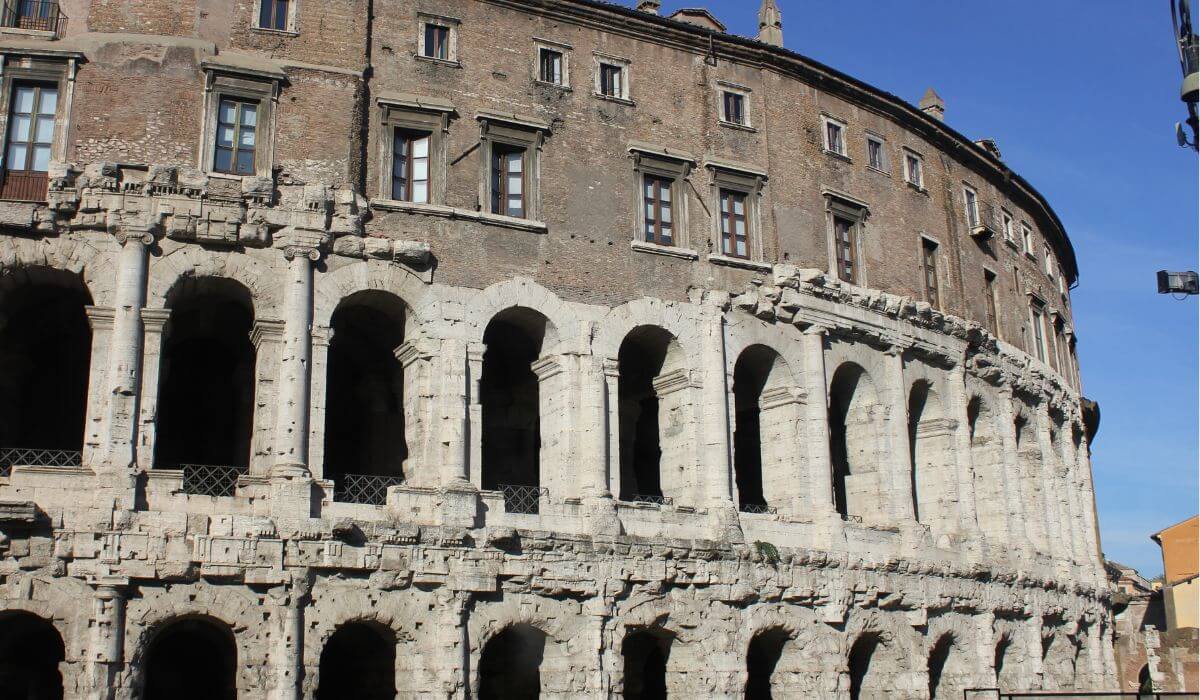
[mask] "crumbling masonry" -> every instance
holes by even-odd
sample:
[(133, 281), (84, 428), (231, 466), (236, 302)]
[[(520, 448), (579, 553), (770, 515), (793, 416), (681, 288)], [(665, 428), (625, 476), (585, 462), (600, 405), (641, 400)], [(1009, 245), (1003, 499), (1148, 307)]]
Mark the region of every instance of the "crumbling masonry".
[(44, 698), (509, 698), (542, 697), (958, 698), (963, 688), (1100, 689), (1115, 687), (1109, 593), (1100, 560), (1087, 446), (1093, 424), (1081, 396), (1068, 289), (1078, 277), (1070, 241), (1044, 198), (1004, 164), (993, 141), (972, 142), (943, 122), (945, 105), (932, 91), (918, 108), (783, 48), (780, 10), (764, 1), (758, 39), (734, 37), (704, 10), (661, 17), (657, 1), (630, 8), (589, 0), (61, 0), (5, 16), (0, 34), (0, 108), (5, 160), (0, 196), (0, 696)]

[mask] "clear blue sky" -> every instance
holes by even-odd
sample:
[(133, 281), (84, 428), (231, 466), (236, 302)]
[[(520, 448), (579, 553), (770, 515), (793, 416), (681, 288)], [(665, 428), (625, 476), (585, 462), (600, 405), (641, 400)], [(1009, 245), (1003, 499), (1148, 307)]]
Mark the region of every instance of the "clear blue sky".
[[(1180, 301), (1156, 295), (1155, 272), (1160, 269), (1198, 269), (1198, 188), (1196, 155), (1176, 146), (1173, 125), (1186, 115), (1177, 95), (1181, 77), (1172, 45), (1169, 6), (1166, 0), (865, 0), (780, 0), (787, 47), (915, 103), (930, 85), (947, 101), (947, 123), (971, 138), (996, 138), (1006, 162), (1046, 195), (1067, 227), (1079, 260), (1081, 279), (1073, 297), (1085, 394), (1102, 404), (1102, 425), (1092, 453), (1104, 553), (1151, 576), (1162, 573), (1160, 554), (1148, 535), (1196, 513), (1198, 497), (1198, 299)], [(706, 6), (736, 34), (756, 34), (758, 0), (709, 0)], [(703, 0), (666, 0), (664, 15), (682, 6), (704, 5)]]

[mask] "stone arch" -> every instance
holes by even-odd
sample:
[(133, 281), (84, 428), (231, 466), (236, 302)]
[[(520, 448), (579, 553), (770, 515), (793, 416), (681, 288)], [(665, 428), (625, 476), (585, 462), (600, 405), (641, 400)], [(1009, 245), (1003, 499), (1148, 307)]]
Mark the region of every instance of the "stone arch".
[(967, 419), (978, 523), (985, 536), (996, 542), (1008, 541), (1008, 507), (1005, 481), (1008, 476), (1005, 470), (1004, 450), (997, 423), (995, 412), (986, 397), (981, 394), (972, 394), (967, 403)]
[(1001, 690), (1011, 690), (1016, 689), (1019, 678), (1019, 674), (1014, 663), (1016, 652), (1014, 648), (1014, 640), (1007, 634), (1001, 634), (997, 640), (993, 650), (992, 659), (996, 685)]
[(535, 699), (539, 697), (542, 689), (541, 670), (548, 634), (533, 625), (517, 623), (507, 626), (489, 637), (480, 652), (477, 677), (478, 691), (475, 695), (480, 700), (502, 700), (510, 698), (514, 700)]
[[(517, 595), (485, 596), (477, 600), (468, 624), (467, 634), (471, 652), (471, 672), (472, 697), (479, 697), (481, 687), (497, 666), (484, 667), (511, 653), (519, 657), (516, 661), (531, 661), (530, 653), (536, 655), (537, 664), (525, 664), (524, 683), (517, 682), (517, 688), (528, 688), (535, 668), (541, 693), (548, 697), (571, 697), (583, 693), (587, 688), (579, 674), (579, 667), (590, 668), (587, 655), (595, 651), (588, 643), (589, 635), (579, 627), (584, 621), (576, 615), (577, 610), (566, 601), (554, 601)], [(489, 658), (484, 660), (484, 652), (490, 648)], [(491, 690), (497, 690), (497, 685), (489, 681)], [(512, 697), (529, 697), (516, 694)]]
[(368, 289), (355, 292), (341, 300), (330, 318), (332, 334), (327, 351), (324, 408), (323, 476), (334, 481), (335, 500), (382, 505), (379, 486), (394, 483), (404, 478), (408, 448), (405, 370), (396, 353), (405, 341), (409, 307), (401, 298), (387, 291)]
[(388, 700), (396, 696), (396, 671), (397, 642), (396, 635), (389, 627), (372, 621), (357, 620), (338, 625), (323, 643), (315, 700), (339, 700), (343, 698), (360, 698), (364, 700)]
[(114, 302), (117, 264), (116, 258), (119, 247), (115, 239), (105, 237), (106, 246), (98, 247), (96, 242), (68, 235), (53, 239), (40, 239), (7, 237), (0, 241), (0, 280), (12, 275), (20, 279), (26, 270), (49, 269), (72, 273), (80, 279), (92, 303), (100, 307), (112, 306)]
[(491, 285), (473, 296), (468, 303), (466, 320), (472, 340), (483, 342), (488, 326), (498, 317), (512, 309), (519, 308), (535, 313), (546, 321), (542, 346), (542, 354), (551, 354), (559, 351), (559, 344), (566, 339), (565, 335), (578, 321), (580, 310), (562, 300), (549, 290), (529, 278), (516, 277)]
[(53, 466), (77, 452), (71, 463), (80, 465), (89, 401), (101, 401), (103, 396), (88, 396), (95, 387), (91, 371), (93, 339), (88, 310), (92, 300), (84, 279), (77, 272), (40, 266), (21, 266), (0, 272), (0, 392), (0, 448), (20, 448), (20, 452), (9, 455), (0, 452), (0, 471), (14, 465)]
[(1043, 630), (1043, 690), (1071, 690), (1076, 687), (1077, 673), (1080, 651), (1080, 646), (1076, 638), (1060, 627)]
[(254, 421), (256, 350), (250, 336), (255, 320), (252, 290), (230, 277), (188, 276), (178, 278), (161, 301), (171, 312), (171, 321), (163, 338), (159, 375), (153, 463), (156, 468), (179, 468), (184, 465), (215, 465), (245, 470), (249, 466)]
[[(248, 291), (254, 318), (258, 320), (279, 319), (282, 302), (279, 297), (281, 286), (276, 282), (286, 275), (283, 265), (283, 257), (273, 250), (249, 252), (213, 251), (192, 245), (185, 245), (168, 252), (150, 263), (147, 285), (146, 308), (167, 308), (170, 292), (190, 278), (223, 278), (235, 281)], [(275, 258), (279, 258), (276, 264), (269, 263)]]
[[(800, 414), (799, 394), (793, 372), (784, 358), (774, 349), (765, 345), (755, 344), (747, 347), (738, 355), (734, 366), (732, 388), (734, 408), (734, 462), (736, 486), (741, 510), (752, 512), (766, 508), (769, 502), (789, 502), (800, 494), (800, 485), (793, 466), (797, 449)], [(764, 487), (767, 483), (771, 485), (769, 495)]]
[(910, 473), (914, 513), (918, 521), (929, 526), (936, 533), (945, 533), (956, 529), (957, 480), (954, 447), (954, 422), (947, 417), (941, 397), (928, 379), (918, 379), (910, 388), (908, 402), (908, 423), (910, 450)]
[(841, 685), (848, 690), (851, 700), (873, 700), (888, 698), (924, 697), (926, 685), (926, 674), (921, 662), (923, 647), (921, 636), (897, 613), (874, 610), (852, 611), (845, 627), (844, 667), (845, 679)]
[(675, 633), (665, 627), (655, 626), (626, 626), (620, 644), (620, 651), (622, 662), (621, 687), (624, 698), (635, 700), (664, 700), (671, 695), (672, 687), (678, 684), (679, 671), (672, 669), (670, 662), (671, 653), (676, 637)]
[(683, 495), (688, 484), (689, 468), (696, 462), (691, 450), (696, 416), (688, 397), (691, 380), (684, 361), (684, 351), (677, 337), (660, 326), (639, 326), (629, 331), (618, 352), (618, 426), (621, 499), (655, 502)]
[(931, 645), (926, 659), (927, 663), (929, 696), (931, 700), (956, 700), (962, 697), (963, 688), (972, 687), (973, 676), (970, 665), (970, 651), (966, 648), (962, 639), (954, 633), (947, 631), (936, 637)]
[(883, 431), (884, 409), (872, 378), (861, 365), (849, 361), (841, 364), (832, 375), (829, 391), (830, 413), (829, 418), (835, 506), (843, 517), (856, 519), (877, 518), (884, 512), (886, 504), (883, 463), (880, 441)]
[[(836, 694), (838, 675), (834, 670), (844, 663), (845, 649), (836, 630), (820, 620), (812, 608), (787, 605), (771, 605), (755, 610), (742, 626), (751, 633), (742, 640), (746, 651), (756, 635), (767, 632), (783, 635), (785, 639), (770, 681), (770, 692), (775, 699), (831, 696)], [(747, 688), (750, 678), (747, 662)]]
[(781, 627), (773, 626), (755, 631), (746, 650), (746, 660), (747, 680), (745, 688), (745, 700), (771, 700), (774, 696), (776, 685), (783, 685), (775, 677), (786, 648), (793, 638), (789, 632)]
[(0, 697), (28, 700), (60, 700), (65, 696), (62, 669), (66, 656), (66, 646), (60, 633), (51, 621), (29, 612), (7, 610), (0, 615)]
[(438, 317), (428, 306), (434, 301), (430, 286), (406, 267), (379, 260), (366, 260), (349, 263), (316, 276), (314, 283), (314, 310), (313, 323), (315, 328), (331, 326), (333, 315), (345, 300), (363, 292), (373, 291), (391, 294), (405, 303), (406, 325), (410, 331), (419, 328), (426, 319)]
[(144, 700), (236, 700), (238, 693), (238, 644), (232, 629), (225, 623), (214, 617), (196, 614), (177, 617), (157, 624), (148, 636), (144, 652), (140, 657), (138, 666), (141, 675), (140, 696)]
[(1044, 553), (1049, 552), (1049, 546), (1043, 492), (1045, 485), (1042, 460), (1042, 449), (1038, 438), (1036, 420), (1031, 409), (1021, 404), (1015, 414), (1013, 428), (1018, 461), (1017, 477), (1019, 481), (1022, 500), (1025, 505), (1024, 518), (1026, 532), (1035, 550)]

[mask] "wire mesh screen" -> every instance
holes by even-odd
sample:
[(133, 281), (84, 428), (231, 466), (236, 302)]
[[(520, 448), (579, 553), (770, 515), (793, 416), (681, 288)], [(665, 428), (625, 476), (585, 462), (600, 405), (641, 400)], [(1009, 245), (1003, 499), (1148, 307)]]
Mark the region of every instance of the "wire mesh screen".
[(657, 505), (669, 505), (673, 504), (673, 500), (669, 497), (659, 494), (634, 494), (623, 500), (634, 503), (641, 503)]
[(181, 466), (183, 473), (183, 491), (188, 494), (220, 497), (234, 495), (238, 478), (244, 472), (244, 468), (218, 465), (195, 465), (189, 464)]
[(742, 503), (739, 508), (741, 512), (751, 514), (774, 514), (777, 512), (777, 508), (763, 503)]
[(523, 514), (539, 514), (541, 497), (548, 493), (547, 489), (531, 486), (505, 485), (501, 484), (499, 488), (504, 498), (505, 512)]
[(383, 476), (352, 474), (343, 474), (335, 480), (335, 487), (334, 500), (340, 502), (382, 506), (386, 504), (387, 489), (392, 486), (403, 484), (403, 476)]
[(77, 468), (82, 466), (82, 451), (29, 448), (1, 448), (0, 453), (0, 476), (9, 476), (13, 466), (27, 466)]

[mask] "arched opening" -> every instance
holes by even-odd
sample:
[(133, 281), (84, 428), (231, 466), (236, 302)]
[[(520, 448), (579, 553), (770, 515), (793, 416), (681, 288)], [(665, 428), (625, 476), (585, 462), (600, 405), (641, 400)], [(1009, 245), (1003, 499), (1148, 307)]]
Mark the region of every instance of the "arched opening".
[(947, 665), (954, 647), (954, 641), (952, 635), (944, 635), (936, 641), (929, 654), (928, 663), (928, 677), (929, 697), (933, 700), (938, 700), (951, 697), (952, 693), (948, 689), (949, 683), (943, 683), (943, 674), (947, 669)]
[(1002, 444), (998, 438), (994, 416), (988, 404), (979, 396), (971, 396), (966, 407), (971, 451), (971, 461), (974, 477), (977, 519), (981, 529), (986, 536), (1001, 541), (1007, 536), (1007, 526), (1008, 510), (1004, 484), (1005, 475)]
[(778, 627), (758, 632), (752, 639), (747, 652), (747, 667), (748, 677), (745, 694), (746, 700), (772, 700), (772, 680), (777, 666), (783, 654), (785, 644), (789, 641), (789, 635)]
[(91, 301), (78, 277), (68, 272), (43, 268), (17, 270), (5, 278), (0, 290), (0, 397), (0, 472), (15, 463), (50, 466), (78, 465), (82, 447), (87, 404), (92, 338), (86, 307)]
[(1000, 638), (996, 645), (994, 652), (994, 665), (997, 687), (1002, 690), (1010, 690), (1015, 689), (1019, 679), (1015, 665), (1009, 662), (1009, 657), (1012, 646), (1012, 639), (1006, 635)]
[(161, 630), (150, 643), (144, 662), (144, 685), (143, 700), (234, 700), (237, 696), (236, 674), (237, 664), (237, 649), (231, 630), (217, 622), (204, 618), (186, 618), (171, 623)]
[(1061, 631), (1049, 633), (1043, 637), (1043, 665), (1046, 690), (1070, 690), (1075, 688), (1077, 665), (1080, 648), (1078, 642), (1066, 633)]
[(1138, 674), (1138, 691), (1139, 695), (1150, 695), (1155, 693), (1155, 689), (1150, 670), (1149, 665), (1143, 665)]
[(1042, 492), (1045, 479), (1042, 470), (1042, 453), (1033, 424), (1022, 412), (1015, 417), (1014, 426), (1019, 468), (1018, 474), (1024, 507), (1024, 520), (1026, 531), (1036, 551), (1044, 553), (1048, 551), (1046, 524), (1046, 510)]
[(855, 642), (851, 648), (848, 661), (848, 669), (850, 684), (849, 696), (851, 700), (858, 700), (864, 697), (869, 698), (874, 697), (871, 692), (884, 689), (879, 686), (877, 675), (874, 671), (872, 660), (881, 643), (880, 637), (873, 633), (867, 633), (860, 636)]
[(505, 490), (505, 510), (537, 513), (537, 490), (540, 485), (541, 403), (539, 380), (532, 367), (542, 353), (548, 327), (547, 318), (527, 308), (510, 308), (498, 314), (489, 322), (483, 337), (486, 349), (483, 359), (479, 390), (482, 416), (482, 488), (489, 490)]
[(395, 697), (396, 657), (396, 637), (390, 630), (378, 625), (359, 622), (344, 625), (338, 628), (325, 644), (320, 657), (319, 683), (316, 693), (316, 700), (341, 700), (347, 698), (359, 700), (390, 700)]
[(735, 364), (733, 386), (735, 410), (734, 449), (735, 476), (740, 509), (747, 512), (764, 512), (769, 504), (764, 492), (764, 482), (772, 485), (772, 500), (795, 495), (797, 484), (791, 484), (795, 479), (788, 471), (790, 460), (795, 456), (798, 418), (795, 404), (786, 388), (790, 373), (786, 363), (776, 351), (763, 345), (753, 345), (743, 351)]
[(641, 326), (630, 332), (621, 344), (618, 357), (619, 375), (618, 385), (619, 405), (620, 466), (621, 470), (620, 499), (630, 501), (662, 502), (664, 494), (663, 479), (667, 466), (682, 459), (681, 449), (685, 443), (685, 402), (680, 396), (684, 378), (676, 375), (677, 382), (665, 381), (680, 368), (680, 348), (672, 335), (663, 329), (650, 326)]
[(953, 435), (950, 424), (945, 418), (940, 399), (929, 382), (922, 380), (914, 383), (910, 392), (908, 404), (911, 477), (914, 514), (918, 521), (942, 532), (954, 529), (954, 507), (957, 496), (953, 454)]
[(404, 302), (392, 294), (375, 290), (357, 292), (341, 302), (331, 317), (332, 336), (328, 351), (324, 460), (324, 477), (335, 482), (335, 500), (382, 505), (386, 499), (386, 487), (403, 481), (405, 461), (408, 455), (404, 415), (404, 373), (394, 351), (404, 342), (406, 317)]
[(481, 653), (479, 665), (479, 700), (534, 700), (539, 697), (541, 685), (540, 669), (545, 653), (546, 633), (528, 624), (516, 624), (508, 627), (487, 641)]
[(667, 690), (667, 668), (673, 637), (670, 633), (660, 630), (640, 630), (627, 633), (622, 645), (622, 653), (624, 665), (624, 692), (623, 697), (632, 700), (664, 700), (668, 697)]
[(162, 350), (155, 452), (155, 468), (179, 468), (188, 465), (206, 465), (245, 470), (249, 464), (255, 383), (255, 350), (250, 337), (254, 318), (250, 291), (240, 284), (227, 278), (203, 277), (182, 279), (168, 294), (167, 307), (172, 311)]
[(866, 371), (854, 363), (845, 363), (836, 371), (831, 382), (829, 419), (835, 503), (838, 511), (844, 518), (855, 519), (877, 517), (883, 510), (882, 488), (879, 471), (882, 460), (878, 452), (878, 434), (882, 411), (875, 389)]
[(65, 657), (65, 646), (60, 634), (50, 622), (32, 614), (19, 612), (0, 616), (0, 698), (11, 698), (15, 700), (60, 700), (64, 697), (63, 681), (59, 668)]

